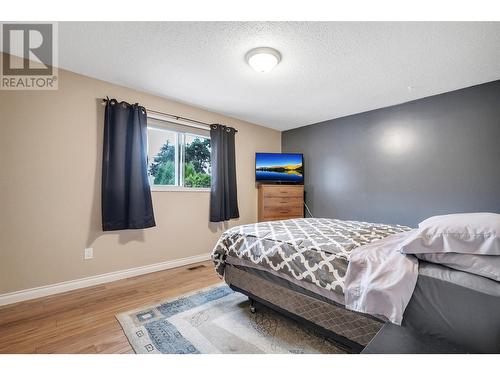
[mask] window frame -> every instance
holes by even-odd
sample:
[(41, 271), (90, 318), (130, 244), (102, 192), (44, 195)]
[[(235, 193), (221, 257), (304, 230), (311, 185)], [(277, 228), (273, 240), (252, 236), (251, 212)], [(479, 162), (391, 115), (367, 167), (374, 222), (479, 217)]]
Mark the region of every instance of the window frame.
[[(176, 137), (175, 157), (176, 171), (175, 175), (176, 185), (160, 185), (150, 184), (150, 190), (153, 192), (210, 192), (212, 188), (188, 187), (184, 186), (184, 168), (185, 146), (185, 142), (186, 134), (189, 135), (201, 138), (210, 139), (209, 137), (186, 131), (185, 132), (168, 129), (166, 125), (164, 129), (162, 129), (161, 125), (147, 125), (148, 147), (148, 154), (149, 152), (149, 129), (157, 129), (168, 131), (175, 133)], [(148, 114), (146, 117), (159, 121), (176, 124), (184, 126), (193, 126), (187, 124), (182, 121), (161, 116), (155, 114), (153, 115)], [(148, 163), (148, 170), (149, 168), (149, 161)]]

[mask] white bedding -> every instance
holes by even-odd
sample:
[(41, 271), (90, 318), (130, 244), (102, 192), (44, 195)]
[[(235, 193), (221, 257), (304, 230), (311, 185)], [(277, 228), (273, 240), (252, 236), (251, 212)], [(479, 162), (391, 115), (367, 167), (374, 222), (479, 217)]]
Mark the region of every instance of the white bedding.
[(382, 315), (395, 324), (401, 325), (404, 312), (412, 296), (418, 277), (418, 262), (417, 258), (461, 271), (485, 277), (500, 282), (500, 215), (488, 213), (472, 213), (437, 216), (428, 219), (419, 224), (419, 228), (407, 232), (396, 234), (358, 248), (351, 253), (345, 279), (344, 288), (346, 307), (355, 311), (371, 314)]
[(418, 277), (418, 260), (412, 255), (405, 255), (400, 253), (402, 243), (412, 231), (393, 235), (358, 248), (353, 251), (349, 259), (349, 266), (346, 273), (344, 290), (346, 308), (356, 311), (373, 315), (380, 315), (385, 317), (394, 324), (401, 325), (403, 314), (412, 296)]

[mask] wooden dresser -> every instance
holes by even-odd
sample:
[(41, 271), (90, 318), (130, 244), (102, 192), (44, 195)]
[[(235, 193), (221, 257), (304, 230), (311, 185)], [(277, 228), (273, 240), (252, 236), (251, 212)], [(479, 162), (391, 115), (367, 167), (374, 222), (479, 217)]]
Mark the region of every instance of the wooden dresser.
[(258, 222), (262, 221), (283, 220), (295, 218), (300, 218), (304, 217), (304, 185), (273, 185), (263, 184), (259, 186), (258, 197)]

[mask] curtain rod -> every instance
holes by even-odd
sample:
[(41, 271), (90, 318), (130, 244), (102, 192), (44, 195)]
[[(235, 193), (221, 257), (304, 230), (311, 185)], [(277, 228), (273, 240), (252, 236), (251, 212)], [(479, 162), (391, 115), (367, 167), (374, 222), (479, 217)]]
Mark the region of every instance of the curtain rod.
[[(146, 107), (146, 111), (149, 113), (157, 114), (158, 115), (171, 117), (173, 119), (179, 121), (179, 120), (194, 123), (192, 124), (188, 124), (184, 123), (183, 125), (199, 128), (207, 130), (210, 130), (210, 124), (201, 121), (195, 120), (188, 118), (171, 114), (154, 110), (147, 108)], [(102, 100), (102, 104), (104, 104), (111, 99), (105, 98), (101, 98)], [(235, 129), (236, 133), (239, 130)], [(193, 124), (195, 124), (200, 124), (197, 126)]]

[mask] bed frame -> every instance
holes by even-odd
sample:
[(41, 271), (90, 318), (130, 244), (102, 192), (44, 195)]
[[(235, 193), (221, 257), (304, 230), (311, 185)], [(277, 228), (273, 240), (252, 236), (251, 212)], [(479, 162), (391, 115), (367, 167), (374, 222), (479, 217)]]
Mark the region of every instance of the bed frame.
[(342, 306), (332, 301), (326, 301), (320, 298), (315, 298), (311, 292), (301, 292), (299, 288), (294, 290), (262, 278), (241, 268), (227, 264), (225, 270), (225, 281), (232, 289), (249, 297), (251, 301), (251, 310), (255, 311), (255, 302), (262, 304), (314, 330), (332, 340), (346, 351), (353, 353), (360, 353), (382, 327), (384, 322), (374, 317), (347, 310)]

